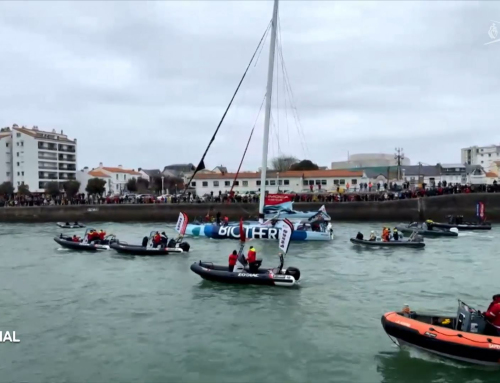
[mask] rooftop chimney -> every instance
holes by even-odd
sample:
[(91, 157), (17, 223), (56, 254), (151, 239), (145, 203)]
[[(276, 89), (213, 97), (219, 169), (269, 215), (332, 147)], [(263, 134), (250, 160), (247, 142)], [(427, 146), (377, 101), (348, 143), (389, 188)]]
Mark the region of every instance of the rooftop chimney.
[(118, 168), (122, 169), (122, 165), (118, 165)]
[(101, 161), (99, 164), (99, 167), (103, 167), (103, 163)]
[(56, 133), (56, 130), (54, 129), (52, 129), (52, 133)]

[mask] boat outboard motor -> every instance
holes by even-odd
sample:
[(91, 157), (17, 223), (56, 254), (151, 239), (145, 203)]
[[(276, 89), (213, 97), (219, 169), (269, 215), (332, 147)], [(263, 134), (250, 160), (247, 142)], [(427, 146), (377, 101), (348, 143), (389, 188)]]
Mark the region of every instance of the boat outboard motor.
[(146, 247), (148, 243), (148, 237), (146, 236), (144, 237), (143, 238), (142, 243), (142, 247)]
[(362, 239), (364, 238), (362, 233), (360, 232), (358, 232), (356, 238), (356, 239), (360, 240), (364, 240)]
[(186, 242), (182, 242), (180, 243), (179, 243), (178, 247), (181, 249), (185, 252), (189, 252), (190, 246), (190, 244)]
[(288, 267), (285, 271), (285, 275), (289, 275), (293, 277), (297, 282), (300, 278), (300, 271), (298, 268), (292, 267)]
[(170, 248), (175, 248), (176, 246), (176, 240), (173, 238), (171, 238), (168, 243), (167, 247)]

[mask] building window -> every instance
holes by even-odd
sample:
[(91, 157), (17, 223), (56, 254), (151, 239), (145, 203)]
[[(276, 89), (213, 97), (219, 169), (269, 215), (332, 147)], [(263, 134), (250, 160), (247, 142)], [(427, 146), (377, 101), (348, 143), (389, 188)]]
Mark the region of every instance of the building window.
[(235, 180), (237, 181), (234, 181), (233, 186), (239, 186), (239, 181)]
[(270, 184), (271, 186), (275, 186), (276, 184), (276, 180), (270, 180)]
[(17, 132), (16, 137), (21, 137), (21, 135), (22, 134), (18, 133)]
[(194, 182), (191, 182), (191, 186), (194, 187), (196, 187), (196, 182), (192, 181)]
[(491, 157), (491, 154), (488, 154), (489, 157)]
[(24, 146), (24, 142), (22, 141), (20, 142), (21, 146)]
[(203, 187), (208, 187), (208, 182), (207, 181), (203, 181), (202, 184)]
[(8, 172), (6, 173), (7, 177), (10, 177), (10, 172)]
[(123, 175), (124, 180), (126, 180), (126, 174)]
[(351, 179), (351, 184), (353, 185), (357, 185), (358, 181), (357, 183), (358, 180), (356, 179)]
[(19, 180), (17, 183), (18, 187), (20, 184)]
[(18, 145), (16, 146), (19, 146), (19, 142), (15, 143)]
[(266, 187), (267, 186), (269, 186), (269, 182), (267, 179), (265, 182)]
[(278, 181), (278, 185), (280, 186), (283, 185), (283, 180), (279, 179)]
[(18, 170), (17, 175), (18, 176), (20, 176), (20, 172)]
[(219, 181), (213, 181), (213, 186), (215, 187), (219, 187)]
[(340, 185), (345, 185), (345, 179), (340, 179)]
[(289, 185), (289, 180), (285, 179), (284, 181), (284, 185), (287, 186)]
[(6, 146), (7, 147), (9, 147), (9, 143), (7, 141)]
[(315, 185), (321, 185), (321, 180), (315, 180)]
[(261, 181), (259, 180), (256, 181), (256, 186), (260, 186), (261, 185)]
[(242, 181), (243, 188), (244, 187), (248, 187), (248, 181)]
[(116, 175), (116, 180), (120, 179), (119, 178), (119, 175), (117, 173)]
[(17, 162), (17, 166), (20, 166), (20, 164), (21, 163)]
[(16, 152), (16, 156), (19, 157), (19, 152)]
[(327, 180), (321, 180), (321, 185), (327, 185)]
[(307, 180), (303, 180), (303, 186), (307, 186), (308, 185), (308, 181)]
[(337, 185), (338, 187), (339, 183), (339, 180), (335, 179), (334, 181), (334, 185)]
[(24, 176), (24, 171), (23, 172), (22, 170), (21, 175)]
[(314, 180), (309, 180), (308, 183), (310, 185), (314, 185)]
[(482, 165), (484, 161), (481, 161), (481, 163)]
[(225, 181), (225, 185), (226, 187), (230, 187), (231, 183), (230, 181)]

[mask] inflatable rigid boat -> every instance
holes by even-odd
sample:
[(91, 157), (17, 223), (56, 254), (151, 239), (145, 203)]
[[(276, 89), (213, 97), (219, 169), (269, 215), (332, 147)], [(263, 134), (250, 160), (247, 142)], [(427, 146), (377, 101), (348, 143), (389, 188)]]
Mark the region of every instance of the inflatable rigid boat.
[(408, 225), (400, 225), (396, 226), (397, 230), (405, 234), (411, 234), (416, 231), (418, 235), (425, 237), (435, 238), (440, 237), (458, 237), (458, 231), (455, 227), (448, 229), (443, 229), (425, 226), (419, 226), (415, 223)]
[[(228, 266), (216, 265), (210, 262), (196, 262), (191, 265), (191, 270), (205, 280), (213, 281), (232, 284), (244, 284), (289, 287), (293, 286), (300, 280), (300, 272), (298, 268), (290, 267), (283, 270), (284, 258), (289, 246), (293, 230), (293, 224), (286, 218), (280, 234), (279, 247), (284, 252), (280, 256), (280, 263), (279, 267), (270, 269), (261, 269), (262, 260), (256, 260), (255, 264), (249, 265), (243, 254), (245, 239), (245, 231), (240, 229), (241, 237), (241, 245), (237, 260), (232, 270)], [(242, 220), (240, 224), (242, 227)]]
[(407, 313), (397, 312), (390, 312), (383, 315), (381, 319), (382, 325), (386, 333), (397, 342), (398, 346), (411, 346), (448, 358), (475, 364), (496, 366), (500, 368), (500, 336), (485, 335), (485, 328), (490, 326), (479, 312), (459, 300), (459, 305), (456, 317), (428, 315), (411, 312)]
[(65, 223), (61, 222), (57, 222), (57, 226), (61, 228), (69, 229), (78, 228), (83, 228), (86, 226), (77, 222), (71, 224), (68, 222)]
[(351, 238), (350, 240), (353, 244), (366, 246), (369, 247), (385, 247), (390, 248), (395, 247), (418, 248), (425, 248), (425, 242), (416, 242), (405, 240), (407, 241), (391, 241), (385, 242), (380, 240), (372, 241), (367, 240), (363, 239)]
[(478, 230), (491, 230), (491, 223), (485, 221), (485, 208), (483, 203), (479, 202), (476, 209), (476, 214), (478, 221), (474, 222), (464, 222), (464, 217), (461, 215), (449, 215), (446, 217), (448, 221), (447, 223), (443, 223), (435, 222), (429, 220), (426, 222), (430, 222), (433, 227), (441, 228), (445, 229), (456, 228), (461, 231)]
[(85, 236), (83, 241), (74, 242), (71, 237), (63, 237), (54, 237), (54, 241), (56, 242), (64, 248), (73, 250), (95, 252), (95, 251), (110, 250), (110, 244), (113, 244), (115, 241), (114, 236), (110, 239), (106, 239), (102, 241), (88, 243)]
[(142, 245), (132, 245), (125, 242), (118, 241), (112, 244), (111, 248), (122, 254), (125, 254), (141, 256), (149, 256), (166, 255), (170, 253), (179, 253), (188, 252), (190, 248), (189, 243), (180, 241), (181, 239), (176, 240), (172, 239), (166, 243), (159, 245), (161, 246), (154, 247), (153, 237), (159, 232), (155, 231), (151, 231), (149, 237), (144, 237)]

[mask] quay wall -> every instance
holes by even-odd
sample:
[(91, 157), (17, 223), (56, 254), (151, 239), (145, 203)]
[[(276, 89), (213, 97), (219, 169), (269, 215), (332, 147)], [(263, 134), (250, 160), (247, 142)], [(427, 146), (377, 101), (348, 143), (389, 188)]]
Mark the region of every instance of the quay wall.
[[(184, 211), (191, 219), (204, 216), (210, 211), (214, 216), (218, 210), (232, 220), (238, 220), (241, 216), (245, 219), (256, 219), (258, 215), (258, 204), (250, 203), (241, 203), (223, 204), (217, 203), (187, 204), (180, 203), (176, 204), (119, 204), (24, 207), (10, 207), (0, 208), (0, 222), (23, 223), (70, 221), (89, 222), (142, 222), (177, 221), (179, 211)], [(380, 202), (359, 202), (329, 203), (325, 204), (328, 213), (334, 221), (393, 221), (404, 222), (430, 219), (441, 222), (448, 214), (460, 214), (467, 218), (475, 218), (477, 202), (484, 202), (487, 220), (494, 222), (500, 222), (500, 193), (473, 193)], [(322, 203), (295, 203), (293, 208), (304, 211), (315, 211), (321, 207)]]

